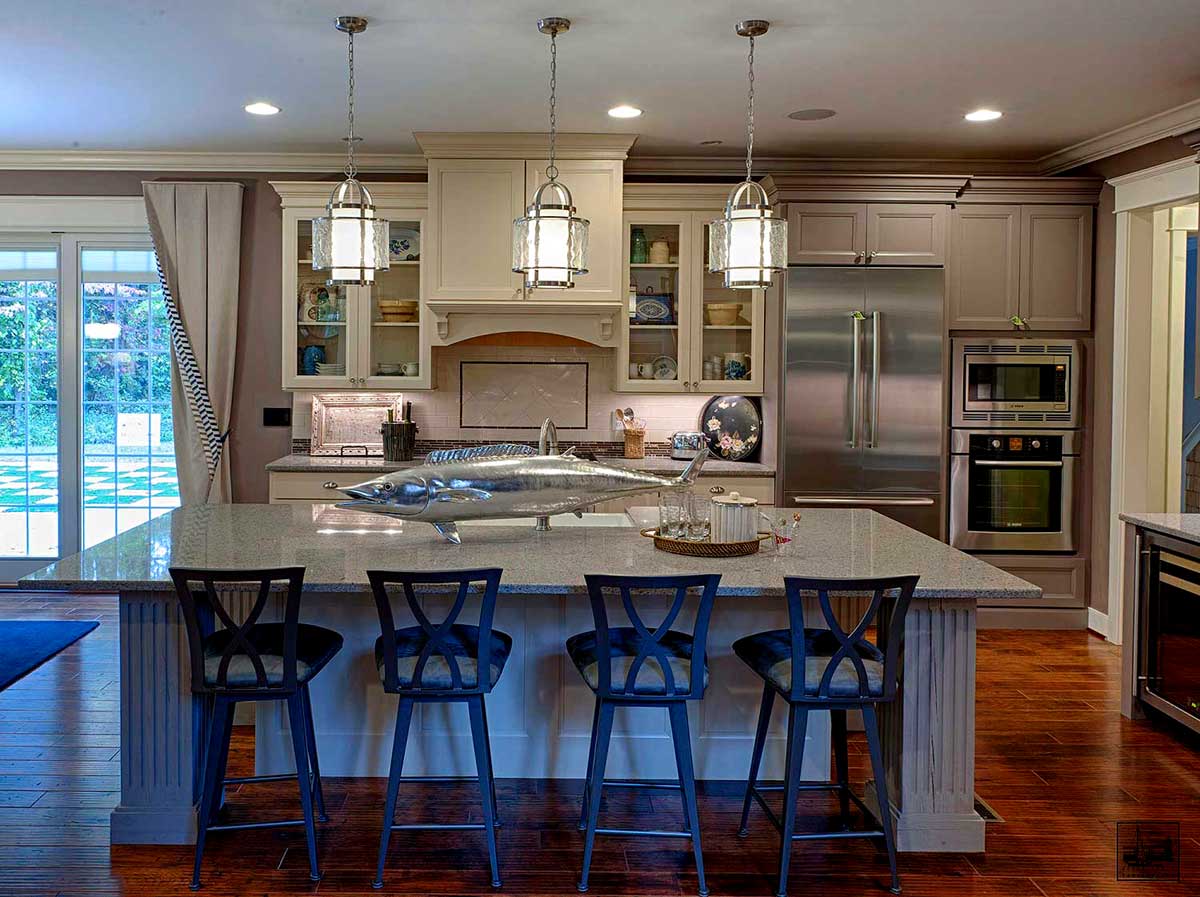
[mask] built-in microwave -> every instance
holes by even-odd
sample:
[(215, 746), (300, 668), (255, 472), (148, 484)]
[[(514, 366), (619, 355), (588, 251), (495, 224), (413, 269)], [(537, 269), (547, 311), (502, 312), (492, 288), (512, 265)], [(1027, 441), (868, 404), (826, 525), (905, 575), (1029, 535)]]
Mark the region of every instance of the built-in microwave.
[(1072, 429), (1081, 427), (1081, 409), (1082, 349), (1078, 340), (988, 339), (959, 338), (952, 341), (953, 372), (952, 381), (952, 427), (1000, 427)]

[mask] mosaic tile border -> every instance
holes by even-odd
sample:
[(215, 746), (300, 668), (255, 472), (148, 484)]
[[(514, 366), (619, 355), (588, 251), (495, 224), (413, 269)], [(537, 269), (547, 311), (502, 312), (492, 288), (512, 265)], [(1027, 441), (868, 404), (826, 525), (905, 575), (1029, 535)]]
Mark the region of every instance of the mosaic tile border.
[[(577, 441), (559, 438), (560, 446), (564, 448), (574, 445), (579, 452), (590, 452), (599, 457), (622, 457), (624, 453), (624, 443), (620, 441)], [(434, 450), (502, 444), (514, 440), (426, 440), (418, 439), (415, 444), (415, 453), (418, 457)], [(671, 444), (665, 441), (659, 442), (646, 441), (645, 446), (646, 455), (652, 457), (669, 457)], [(298, 438), (292, 440), (292, 454), (311, 454), (311, 440)]]

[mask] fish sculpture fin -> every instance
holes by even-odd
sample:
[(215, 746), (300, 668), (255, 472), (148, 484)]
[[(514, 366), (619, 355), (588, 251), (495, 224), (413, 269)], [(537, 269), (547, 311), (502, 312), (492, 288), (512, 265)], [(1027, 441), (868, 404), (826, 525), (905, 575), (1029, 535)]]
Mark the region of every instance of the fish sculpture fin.
[(709, 450), (707, 446), (703, 446), (697, 453), (675, 482), (680, 486), (692, 486), (696, 481), (705, 462), (709, 456)]
[(448, 541), (454, 544), (461, 544), (461, 537), (454, 522), (446, 522), (444, 523), (434, 523), (432, 524), (436, 531)]
[(491, 493), (485, 490), (474, 488), (449, 488), (438, 490), (434, 497), (434, 501), (445, 502), (460, 502), (489, 501), (493, 498)]
[(437, 464), (460, 461), (514, 456), (537, 455), (537, 450), (528, 445), (509, 443), (438, 450), (428, 453), (425, 460), (425, 464)]
[(575, 457), (576, 446), (569, 446), (566, 450), (561, 452), (560, 455), (562, 457)]
[(583, 517), (583, 513), (582, 511), (577, 509), (573, 512), (578, 519), (582, 519)]

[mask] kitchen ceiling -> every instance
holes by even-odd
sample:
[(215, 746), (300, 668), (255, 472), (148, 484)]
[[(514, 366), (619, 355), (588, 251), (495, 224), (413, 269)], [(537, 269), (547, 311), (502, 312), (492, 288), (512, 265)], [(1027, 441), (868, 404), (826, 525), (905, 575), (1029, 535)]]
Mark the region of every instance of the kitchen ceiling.
[[(32, 14), (4, 0), (7, 38), (0, 78), (0, 150), (155, 150), (245, 152), (341, 152), (345, 112), (345, 40), (330, 25), (336, 14), (366, 15), (371, 27), (356, 43), (357, 127), (368, 153), (416, 153), (413, 130), (537, 131), (546, 129), (545, 39), (533, 25), (541, 15), (568, 15), (575, 25), (560, 41), (559, 126), (564, 131), (636, 132), (634, 155), (737, 155), (744, 150), (745, 42), (732, 31), (737, 18), (766, 17), (773, 27), (756, 45), (756, 152), (766, 156), (1031, 159), (1200, 98), (1200, 19), (1195, 0), (809, 0), (758, 0), (743, 4), (698, 0), (660, 0), (648, 3), (349, 0), (156, 0), (57, 0)], [(1000, 121), (972, 125), (962, 115), (981, 106), (1004, 111)], [(646, 110), (633, 122), (609, 118), (607, 109), (626, 102)], [(283, 109), (271, 117), (247, 115), (243, 106), (264, 99)], [(797, 122), (787, 114), (811, 108), (837, 110), (831, 118)]]

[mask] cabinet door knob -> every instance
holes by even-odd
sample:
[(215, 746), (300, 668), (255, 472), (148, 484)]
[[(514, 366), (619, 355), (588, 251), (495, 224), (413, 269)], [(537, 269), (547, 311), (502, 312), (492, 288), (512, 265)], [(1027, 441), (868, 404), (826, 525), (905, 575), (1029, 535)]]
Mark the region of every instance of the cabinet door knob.
[(333, 481), (328, 481), (322, 484), (324, 489), (330, 490), (334, 490), (338, 488), (338, 484)]
[(715, 485), (709, 488), (710, 494), (716, 495), (720, 495), (725, 493), (725, 488), (720, 485)]
[(854, 259), (854, 264), (857, 264), (864, 260), (864, 253), (860, 252), (856, 252)]
[(870, 261), (874, 259), (878, 253), (877, 251), (871, 251), (867, 256), (867, 260)]

